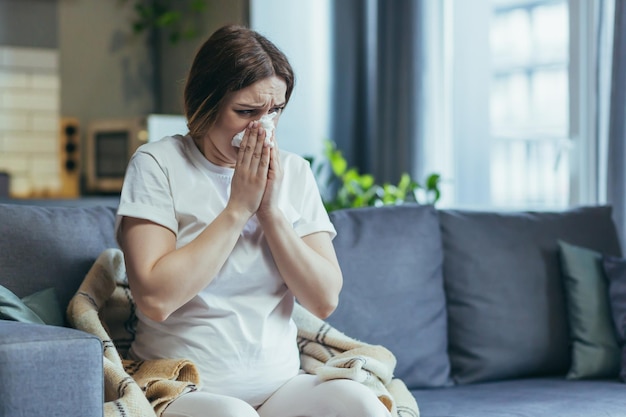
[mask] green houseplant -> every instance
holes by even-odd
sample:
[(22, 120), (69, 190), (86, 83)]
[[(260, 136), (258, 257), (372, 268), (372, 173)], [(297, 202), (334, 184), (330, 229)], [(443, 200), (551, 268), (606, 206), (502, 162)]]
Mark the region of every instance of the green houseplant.
[(133, 32), (138, 33), (155, 31), (162, 31), (166, 33), (168, 40), (172, 43), (177, 43), (182, 40), (187, 39), (192, 39), (198, 35), (198, 31), (189, 18), (202, 13), (207, 9), (207, 0), (132, 0), (135, 16), (132, 22), (132, 26)]
[[(305, 158), (310, 162), (318, 181), (325, 183), (320, 185), (331, 192), (324, 199), (324, 204), (327, 210), (330, 211), (347, 208), (401, 204), (405, 202), (416, 202), (420, 204), (435, 204), (440, 198), (440, 175), (435, 173), (428, 175), (423, 185), (411, 178), (409, 174), (404, 173), (397, 184), (386, 183), (382, 184), (377, 184), (374, 177), (370, 174), (360, 174), (357, 168), (349, 167), (347, 162), (342, 153), (332, 141), (326, 140), (324, 150), (324, 160), (320, 162), (311, 157)], [(325, 170), (330, 172), (330, 176), (323, 180)]]

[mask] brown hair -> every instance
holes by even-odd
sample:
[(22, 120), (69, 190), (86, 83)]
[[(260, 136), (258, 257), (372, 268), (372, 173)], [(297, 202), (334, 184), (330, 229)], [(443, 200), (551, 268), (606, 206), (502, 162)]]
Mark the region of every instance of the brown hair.
[(190, 135), (195, 139), (201, 138), (215, 121), (224, 99), (228, 93), (240, 90), (268, 77), (277, 76), (286, 82), (286, 102), (288, 102), (294, 86), (294, 76), (292, 68), (284, 54), (270, 41), (253, 30), (238, 25), (228, 25), (216, 30), (201, 47), (193, 61), (184, 91), (184, 104)]

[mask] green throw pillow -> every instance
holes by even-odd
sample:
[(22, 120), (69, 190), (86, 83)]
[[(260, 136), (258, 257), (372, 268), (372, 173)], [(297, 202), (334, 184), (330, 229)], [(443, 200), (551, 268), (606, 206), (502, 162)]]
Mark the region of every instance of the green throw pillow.
[(45, 324), (57, 326), (64, 326), (64, 319), (60, 305), (54, 288), (48, 288), (22, 298), (23, 303), (27, 306), (43, 320)]
[(21, 299), (5, 287), (0, 286), (0, 319), (39, 324), (46, 324), (60, 326), (64, 323), (61, 309), (54, 288), (45, 289)]
[(598, 252), (559, 241), (561, 260), (572, 344), (572, 360), (567, 379), (584, 379), (610, 377), (616, 377), (620, 371), (621, 354), (614, 328), (608, 291), (608, 284), (602, 264), (602, 255)]

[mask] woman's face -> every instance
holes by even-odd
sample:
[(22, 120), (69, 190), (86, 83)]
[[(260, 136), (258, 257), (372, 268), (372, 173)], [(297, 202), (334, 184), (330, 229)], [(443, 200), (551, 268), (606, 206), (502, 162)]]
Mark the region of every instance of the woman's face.
[(224, 100), (215, 122), (208, 131), (204, 141), (204, 154), (211, 162), (221, 165), (234, 166), (237, 156), (238, 148), (231, 146), (233, 136), (245, 129), (251, 121), (258, 120), (264, 115), (274, 112), (279, 113), (274, 119), (275, 126), (285, 105), (286, 83), (280, 78), (273, 76), (257, 82), (243, 89), (228, 94)]

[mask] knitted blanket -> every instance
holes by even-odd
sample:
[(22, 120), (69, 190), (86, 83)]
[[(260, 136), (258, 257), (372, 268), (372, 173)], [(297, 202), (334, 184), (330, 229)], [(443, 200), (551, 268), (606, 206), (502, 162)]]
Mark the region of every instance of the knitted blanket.
[[(94, 334), (102, 340), (104, 349), (103, 356), (105, 394), (104, 417), (137, 417), (160, 416), (164, 409), (180, 395), (197, 389), (200, 383), (199, 374), (194, 364), (186, 359), (168, 359), (144, 361), (126, 360), (126, 354), (134, 337), (136, 320), (135, 307), (128, 285), (122, 251), (118, 249), (107, 249), (96, 260), (67, 308), (68, 321), (72, 327)], [(318, 375), (322, 380), (339, 379), (352, 379), (369, 387), (390, 411), (393, 417), (419, 417), (419, 409), (414, 398), (402, 381), (393, 377), (396, 360), (392, 353), (384, 347), (361, 342), (347, 336), (296, 304), (293, 317), (298, 329), (298, 344), (301, 355), (301, 367), (305, 372)]]

